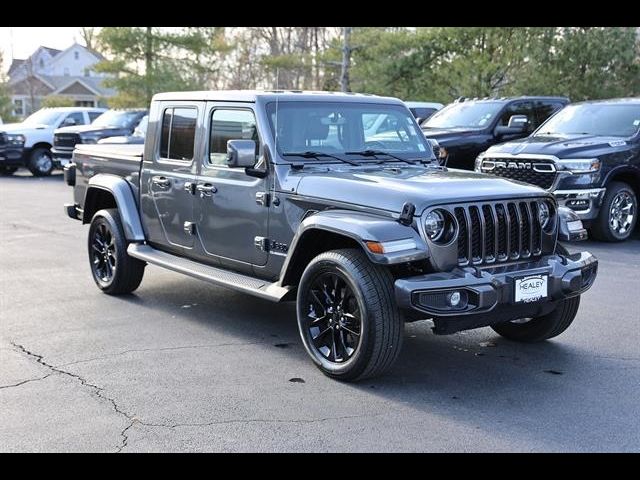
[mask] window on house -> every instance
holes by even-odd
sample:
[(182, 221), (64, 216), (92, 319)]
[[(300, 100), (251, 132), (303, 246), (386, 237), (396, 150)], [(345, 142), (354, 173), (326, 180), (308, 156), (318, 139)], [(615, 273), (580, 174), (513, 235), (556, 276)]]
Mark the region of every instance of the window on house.
[(85, 77), (89, 77), (91, 76), (91, 72), (89, 68), (85, 68), (84, 71), (84, 75)]
[(68, 76), (70, 75), (69, 70), (68, 66), (67, 68), (66, 66), (64, 69), (64, 76)]
[(13, 114), (17, 116), (23, 116), (24, 114), (24, 100), (22, 99), (14, 99), (13, 102)]
[(160, 158), (188, 161), (193, 159), (197, 112), (197, 108), (167, 108), (164, 112), (162, 122), (162, 126), (160, 148)]
[(40, 68), (44, 68), (44, 62), (42, 58), (40, 58), (38, 63)]
[(74, 59), (77, 60), (79, 59), (79, 53), (78, 51), (74, 51)]

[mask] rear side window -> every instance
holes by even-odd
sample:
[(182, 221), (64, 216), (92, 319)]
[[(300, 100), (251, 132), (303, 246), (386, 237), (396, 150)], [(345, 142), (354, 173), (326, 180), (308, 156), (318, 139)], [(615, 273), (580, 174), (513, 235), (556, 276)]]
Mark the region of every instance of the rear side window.
[(217, 109), (212, 113), (211, 122), (211, 127), (209, 160), (210, 164), (218, 166), (226, 166), (227, 152), (227, 142), (230, 140), (254, 140), (256, 143), (256, 152), (258, 152), (259, 144), (259, 140), (254, 113), (250, 110), (244, 109)]
[(160, 158), (186, 161), (190, 161), (193, 159), (197, 112), (197, 108), (187, 107), (174, 107), (165, 109), (162, 119), (162, 125), (160, 147)]
[(91, 122), (92, 122), (101, 115), (102, 115), (103, 112), (90, 111), (88, 113), (90, 121)]

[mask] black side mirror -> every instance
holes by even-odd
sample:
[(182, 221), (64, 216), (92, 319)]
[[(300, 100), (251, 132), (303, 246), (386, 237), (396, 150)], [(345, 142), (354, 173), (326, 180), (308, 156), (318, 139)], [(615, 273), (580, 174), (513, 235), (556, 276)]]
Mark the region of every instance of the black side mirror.
[(256, 162), (256, 143), (252, 140), (237, 140), (229, 140), (227, 143), (227, 166), (231, 168), (237, 168), (239, 167), (250, 168), (254, 166)]

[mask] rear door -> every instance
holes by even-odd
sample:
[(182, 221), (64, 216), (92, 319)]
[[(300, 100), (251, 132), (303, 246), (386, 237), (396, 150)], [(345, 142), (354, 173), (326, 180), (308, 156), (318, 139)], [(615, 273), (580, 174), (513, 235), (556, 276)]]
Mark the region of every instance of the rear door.
[(150, 243), (159, 248), (176, 251), (189, 256), (195, 242), (194, 214), (193, 210), (196, 174), (195, 158), (198, 153), (200, 131), (197, 127), (204, 108), (204, 103), (194, 102), (163, 102), (159, 107), (158, 121), (151, 127), (156, 129), (154, 137), (148, 139), (157, 147), (153, 150), (146, 148), (141, 183), (141, 206), (146, 232)]

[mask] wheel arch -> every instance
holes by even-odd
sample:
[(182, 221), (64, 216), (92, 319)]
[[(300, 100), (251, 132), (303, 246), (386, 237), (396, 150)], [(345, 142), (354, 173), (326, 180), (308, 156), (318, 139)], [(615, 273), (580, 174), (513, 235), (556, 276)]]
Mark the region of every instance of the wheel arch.
[[(329, 210), (310, 215), (304, 219), (293, 239), (289, 253), (281, 271), (280, 285), (297, 285), (305, 268), (314, 257), (326, 251), (341, 248), (357, 248), (363, 251), (373, 263), (389, 265), (411, 262), (428, 258), (429, 254), (427, 245), (414, 228), (402, 225), (392, 218), (344, 210)], [(415, 248), (398, 252), (377, 254), (370, 251), (365, 242), (385, 242), (412, 239), (415, 243)]]
[(633, 190), (637, 198), (640, 200), (640, 169), (636, 169), (628, 167), (623, 167), (612, 170), (607, 176), (604, 183), (605, 187), (609, 185), (610, 183), (615, 181), (627, 183)]
[(120, 177), (108, 174), (97, 174), (89, 180), (83, 206), (83, 214), (82, 223), (90, 223), (93, 216), (98, 210), (109, 208), (117, 208), (119, 213), (126, 239), (129, 241), (144, 241), (145, 237), (137, 206), (133, 192), (127, 181)]
[(40, 141), (29, 147), (30, 151), (32, 151), (38, 148), (44, 148), (48, 150), (51, 150), (52, 146), (50, 143), (44, 141)]

